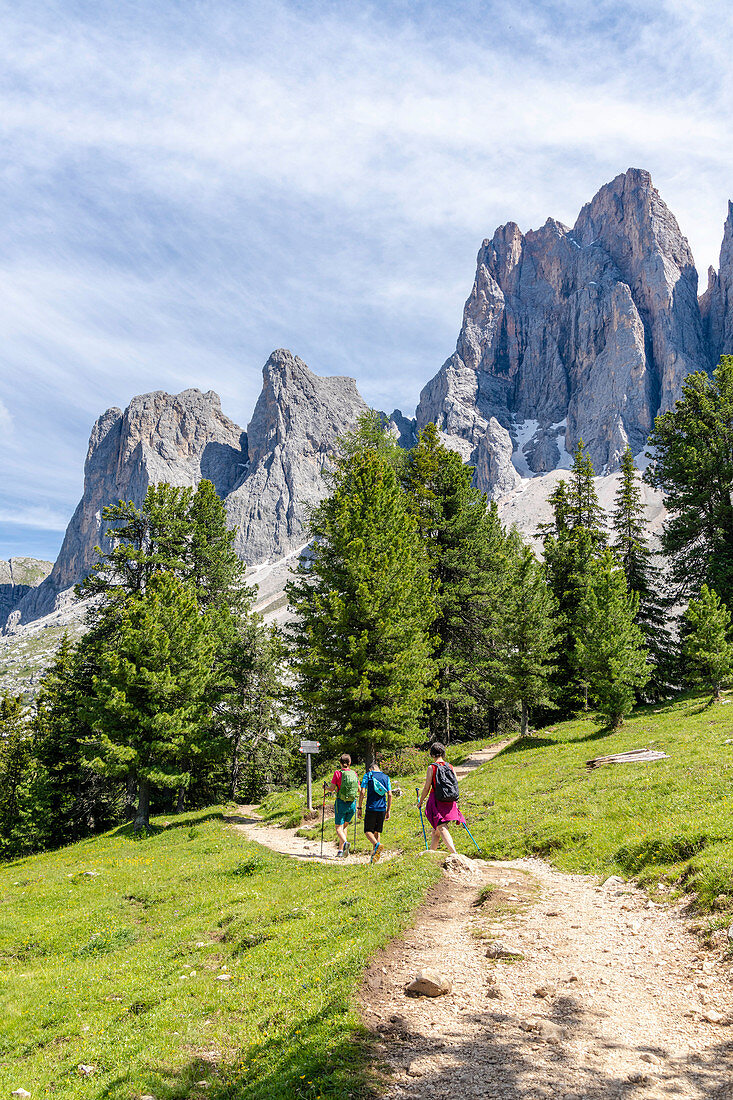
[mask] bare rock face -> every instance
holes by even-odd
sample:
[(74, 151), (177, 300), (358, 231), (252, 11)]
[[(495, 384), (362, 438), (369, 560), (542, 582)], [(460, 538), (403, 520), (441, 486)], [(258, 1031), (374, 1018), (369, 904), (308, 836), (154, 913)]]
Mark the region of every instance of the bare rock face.
[(353, 426), (367, 407), (350, 377), (316, 377), (299, 358), (282, 349), (272, 354), (263, 368), (263, 389), (248, 427), (249, 465), (237, 485), (225, 500), (230, 522), (236, 531), (235, 548), (245, 562), (252, 563), (279, 558), (306, 541), (305, 526), (307, 508), (322, 499), (326, 489), (321, 472), (331, 459), (337, 437)]
[(495, 421), (518, 442), (522, 434), (522, 452), (513, 463), (533, 474), (558, 467), (582, 435), (598, 472), (615, 469), (628, 443), (636, 454), (641, 450), (657, 413), (673, 405), (688, 371), (707, 368), (709, 362), (697, 298), (697, 276), (687, 242), (646, 172), (632, 169), (605, 186), (581, 212), (573, 230), (550, 218), (541, 229), (523, 234), (513, 222), (499, 228), (479, 251), (475, 283), (466, 305), (456, 351), (423, 391), (416, 415), (418, 429), (434, 420), (448, 442), (476, 467), (476, 483), (493, 497), (504, 494), (509, 478), (505, 463), (485, 459), (497, 447)]
[(45, 579), (52, 569), (52, 563), (28, 557), (15, 557), (5, 561), (0, 559), (0, 628), (24, 597)]
[(722, 354), (733, 354), (733, 201), (729, 201), (727, 218), (724, 224), (724, 230), (718, 273), (711, 267), (708, 273), (708, 287), (700, 300), (700, 304), (712, 366), (716, 365)]
[(232, 489), (246, 463), (246, 438), (242, 430), (222, 413), (218, 394), (191, 389), (174, 396), (160, 391), (135, 397), (124, 412), (116, 408), (109, 409), (96, 422), (91, 433), (85, 466), (83, 496), (68, 526), (59, 556), (48, 578), (37, 588), (27, 594), (18, 606), (21, 623), (54, 610), (58, 595), (86, 576), (96, 560), (95, 546), (104, 546), (103, 508), (122, 499), (141, 504), (149, 485), (163, 481), (178, 486), (195, 486), (202, 477), (210, 479), (222, 497)]

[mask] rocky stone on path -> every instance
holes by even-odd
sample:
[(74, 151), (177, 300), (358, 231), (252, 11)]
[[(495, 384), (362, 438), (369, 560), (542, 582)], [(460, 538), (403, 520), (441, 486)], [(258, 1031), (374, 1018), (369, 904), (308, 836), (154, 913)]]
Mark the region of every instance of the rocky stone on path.
[(512, 989), (506, 983), (496, 982), (490, 985), (487, 991), (488, 997), (492, 999), (511, 999), (513, 995)]
[(415, 978), (409, 982), (405, 989), (406, 995), (414, 997), (421, 996), (436, 997), (451, 993), (452, 989), (452, 984), (450, 980), (432, 968), (427, 968), (418, 972)]
[(703, 1020), (712, 1024), (723, 1024), (729, 1022), (722, 1012), (711, 1009), (705, 1011), (702, 1016)]
[(87, 1077), (91, 1076), (96, 1073), (96, 1066), (92, 1065), (84, 1064), (79, 1064), (77, 1067), (78, 1074), (83, 1077)]
[(525, 1020), (520, 1022), (520, 1027), (524, 1030), (535, 1034), (545, 1041), (554, 1045), (558, 1044), (562, 1041), (563, 1035), (562, 1029), (555, 1023), (542, 1017), (530, 1017)]
[(541, 999), (550, 998), (556, 995), (557, 991), (557, 987), (551, 983), (546, 983), (535, 989), (534, 996)]
[(518, 960), (523, 958), (523, 955), (519, 952), (504, 945), (498, 941), (493, 941), (488, 947), (486, 953), (486, 958), (497, 960), (505, 959), (510, 960)]
[(14, 1090), (11, 1095), (20, 1099), (18, 1100), (29, 1100), (31, 1093), (23, 1088), (19, 1088)]
[(450, 877), (457, 878), (466, 878), (479, 879), (483, 877), (483, 872), (485, 865), (485, 861), (472, 859), (460, 853), (455, 853), (448, 856), (443, 863), (443, 867), (445, 871)]

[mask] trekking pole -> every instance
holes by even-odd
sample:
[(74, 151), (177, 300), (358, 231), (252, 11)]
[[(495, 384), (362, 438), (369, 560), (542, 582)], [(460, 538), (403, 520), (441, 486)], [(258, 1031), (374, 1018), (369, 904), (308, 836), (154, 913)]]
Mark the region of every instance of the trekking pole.
[(355, 810), (354, 815), (354, 835), (353, 852), (356, 853), (357, 841), (357, 829), (358, 811)]
[(477, 851), (481, 852), (481, 849), (476, 842), (471, 833), (467, 825), (464, 820), (463, 825), (474, 844), (477, 850)]
[(425, 846), (425, 850), (428, 850), (428, 846), (424, 823), (423, 817), (422, 810), (419, 799), (420, 799), (419, 788), (416, 788), (416, 793), (418, 800), (418, 807), (420, 815), (420, 819), (423, 833)]
[(323, 856), (324, 830), (325, 822), (325, 812), (326, 790), (326, 784), (324, 781), (323, 788), (322, 813), (321, 845), (320, 853), (320, 857), (322, 860)]

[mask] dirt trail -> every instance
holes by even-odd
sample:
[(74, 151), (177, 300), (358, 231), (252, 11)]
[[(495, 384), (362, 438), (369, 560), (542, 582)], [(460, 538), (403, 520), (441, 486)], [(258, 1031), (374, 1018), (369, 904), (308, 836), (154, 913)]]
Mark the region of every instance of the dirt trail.
[[(320, 857), (320, 819), (313, 831), (313, 839), (295, 835), (303, 826), (287, 829), (262, 823), (257, 807), (252, 805), (239, 806), (237, 814), (226, 819), (234, 828), (243, 833), (251, 840), (278, 852), (303, 861), (330, 863), (341, 866), (357, 863), (369, 863), (370, 849), (364, 836), (361, 821), (357, 825), (357, 853), (352, 852), (346, 860), (336, 859), (337, 844), (334, 838), (333, 811), (333, 800), (328, 800), (326, 806), (323, 858)], [(503, 750), (512, 740), (505, 740), (494, 744), (469, 756), (455, 771), (460, 781)], [(387, 835), (382, 860), (392, 858), (396, 853), (389, 848), (389, 839)], [(354, 830), (352, 825), (349, 830), (349, 841), (354, 845)], [(406, 791), (401, 797), (410, 798), (410, 792)], [(399, 787), (399, 781), (395, 781), (395, 786)]]
[[(387, 947), (368, 969), (362, 991), (363, 1017), (375, 1036), (376, 1052), (389, 1069), (382, 1094), (383, 1098), (541, 1100), (598, 1100), (612, 1097), (681, 1100), (729, 1100), (733, 1093), (733, 989), (729, 964), (699, 949), (678, 911), (653, 906), (644, 893), (615, 879), (603, 885), (591, 877), (562, 874), (533, 859), (502, 863), (474, 863), (475, 871), (465, 873), (468, 882), (445, 879), (416, 916), (414, 928)], [(424, 967), (434, 967), (453, 981), (453, 993), (436, 999), (406, 997), (404, 987)], [(523, 957), (513, 961), (487, 959), (487, 947), (495, 941)], [(495, 887), (488, 903), (475, 906), (479, 883)]]
[[(733, 1100), (733, 970), (722, 954), (700, 950), (697, 939), (687, 930), (682, 910), (655, 906), (643, 892), (621, 881), (558, 873), (537, 859), (495, 863), (457, 857), (415, 915), (414, 926), (380, 953), (366, 971), (361, 994), (362, 1015), (374, 1038), (374, 1053), (385, 1070), (380, 1096), (385, 1100), (719, 1100)], [(259, 822), (253, 807), (240, 807), (242, 817), (229, 820), (250, 839), (299, 859), (319, 862), (320, 834), (313, 841)], [(404, 987), (418, 972), (430, 966), (451, 979), (453, 992), (438, 998), (407, 998)], [(461, 779), (502, 750), (507, 741), (473, 755), (458, 770)], [(493, 942), (520, 956), (512, 960), (486, 957)], [(322, 861), (341, 865), (330, 837)], [(347, 862), (369, 860), (364, 838), (358, 835), (364, 850)], [(489, 899), (477, 905), (480, 889), (491, 887)], [(419, 858), (443, 858), (424, 852)]]

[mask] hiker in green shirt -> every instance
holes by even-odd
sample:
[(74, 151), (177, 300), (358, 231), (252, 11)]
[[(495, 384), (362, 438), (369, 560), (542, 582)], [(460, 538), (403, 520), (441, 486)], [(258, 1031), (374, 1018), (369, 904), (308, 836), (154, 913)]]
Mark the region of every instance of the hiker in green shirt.
[(354, 819), (356, 811), (356, 801), (359, 789), (359, 781), (357, 773), (351, 767), (351, 756), (345, 753), (340, 758), (341, 768), (334, 773), (330, 787), (336, 793), (335, 806), (335, 823), (339, 846), (336, 858), (346, 858), (350, 850), (348, 838), (348, 827)]

